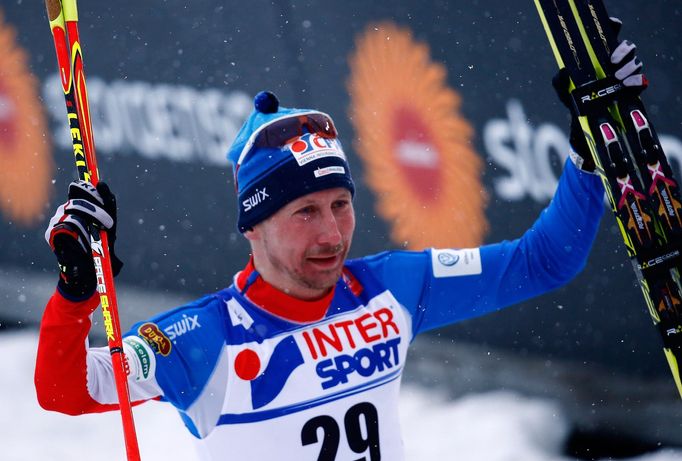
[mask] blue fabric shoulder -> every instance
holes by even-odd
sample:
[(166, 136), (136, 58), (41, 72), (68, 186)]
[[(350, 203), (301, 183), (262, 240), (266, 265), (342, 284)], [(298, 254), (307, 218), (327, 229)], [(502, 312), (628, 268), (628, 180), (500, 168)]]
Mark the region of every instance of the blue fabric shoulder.
[(373, 295), (388, 289), (399, 303), (408, 310), (413, 320), (413, 333), (416, 334), (415, 319), (420, 317), (424, 307), (421, 301), (428, 286), (427, 279), (427, 273), (430, 257), (430, 252), (426, 250), (421, 252), (401, 251), (387, 251), (348, 262), (348, 267), (363, 285), (371, 287)]
[(204, 297), (188, 304), (160, 314), (147, 321), (136, 323), (126, 335), (135, 335), (146, 341), (155, 352), (156, 362), (156, 379), (164, 394), (163, 398), (182, 410), (187, 409), (201, 393), (216, 364), (224, 343), (225, 303), (217, 294)]
[(399, 302), (413, 314), (425, 288), (426, 272), (429, 261), (429, 250), (418, 252), (393, 250), (395, 251), (387, 251), (348, 262), (348, 266), (364, 286), (368, 285), (373, 288), (373, 294), (388, 289)]

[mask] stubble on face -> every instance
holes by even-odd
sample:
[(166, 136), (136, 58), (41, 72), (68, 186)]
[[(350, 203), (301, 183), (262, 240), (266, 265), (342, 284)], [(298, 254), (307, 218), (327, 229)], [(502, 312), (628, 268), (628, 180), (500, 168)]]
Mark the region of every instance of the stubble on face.
[[(343, 265), (346, 259), (349, 249), (349, 242), (345, 242), (334, 245), (319, 246), (306, 250), (300, 259), (293, 260), (288, 264), (279, 257), (275, 251), (272, 251), (272, 247), (277, 244), (272, 242), (266, 233), (263, 237), (263, 246), (270, 265), (277, 271), (286, 275), (287, 278), (296, 284), (309, 290), (321, 291), (325, 291), (332, 288), (342, 275)], [(325, 257), (335, 257), (339, 258), (339, 263), (332, 268), (328, 269), (313, 268), (308, 258), (323, 258)]]
[(251, 242), (254, 262), (264, 280), (283, 292), (295, 297), (309, 300), (321, 298), (331, 290), (341, 277), (344, 265), (351, 243), (355, 226), (355, 220), (351, 193), (342, 187), (314, 192), (291, 202), (268, 219), (256, 225), (253, 231), (244, 234)]

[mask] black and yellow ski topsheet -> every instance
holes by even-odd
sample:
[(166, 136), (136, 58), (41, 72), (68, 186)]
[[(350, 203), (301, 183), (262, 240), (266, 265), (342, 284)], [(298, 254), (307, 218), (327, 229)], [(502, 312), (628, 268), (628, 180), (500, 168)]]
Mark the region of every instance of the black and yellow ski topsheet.
[(574, 104), (580, 115), (579, 120), (601, 177), (646, 301), (649, 312), (663, 339), (664, 352), (672, 371), (678, 390), (682, 396), (680, 369), (682, 365), (682, 288), (680, 282), (682, 267), (682, 205), (679, 188), (652, 124), (638, 95), (614, 77), (610, 57), (618, 42), (615, 29), (601, 0), (534, 0), (559, 68), (567, 68), (571, 79), (571, 93)]

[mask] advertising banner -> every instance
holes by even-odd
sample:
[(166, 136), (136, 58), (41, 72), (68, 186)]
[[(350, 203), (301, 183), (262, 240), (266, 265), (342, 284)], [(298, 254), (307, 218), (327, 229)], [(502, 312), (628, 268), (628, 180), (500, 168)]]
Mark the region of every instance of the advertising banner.
[[(532, 1), (402, 2), (321, 1), (291, 2), (138, 2), (123, 0), (116, 2), (79, 2), (81, 35), (100, 174), (118, 196), (119, 214), (117, 252), (126, 265), (116, 282), (141, 290), (197, 296), (225, 287), (249, 259), (248, 244), (235, 227), (237, 209), (232, 172), (224, 154), (253, 106), (253, 96), (264, 88), (277, 94), (284, 107), (314, 107), (333, 116), (358, 187), (355, 202), (357, 225), (351, 257), (392, 249), (468, 248), (521, 236), (551, 199), (568, 152), (568, 115), (550, 86), (556, 66)], [(75, 178), (69, 132), (50, 32), (42, 2), (10, 2), (0, 7), (0, 234), (0, 265), (4, 273), (20, 272), (26, 290), (50, 273), (57, 277), (54, 258), (42, 237), (48, 220), (65, 196), (68, 183)], [(449, 328), (444, 333), (454, 338), (562, 358), (586, 359), (647, 374), (668, 374), (658, 335), (651, 323), (612, 215), (606, 214), (586, 270), (567, 287), (508, 310)], [(679, 179), (682, 160), (682, 123), (679, 92), (674, 83), (682, 71), (679, 6), (667, 0), (644, 2), (607, 2), (607, 8), (625, 22), (621, 36), (636, 42), (651, 84), (643, 97)], [(121, 307), (123, 325), (174, 306), (160, 305), (134, 311)], [(26, 321), (38, 321), (42, 306), (29, 306)], [(11, 290), (1, 298), (8, 304), (21, 302)]]

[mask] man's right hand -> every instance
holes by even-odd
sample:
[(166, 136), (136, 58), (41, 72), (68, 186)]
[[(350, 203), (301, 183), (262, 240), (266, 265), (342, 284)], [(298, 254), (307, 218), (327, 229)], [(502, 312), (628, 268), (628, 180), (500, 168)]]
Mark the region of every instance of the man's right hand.
[(69, 186), (68, 201), (59, 207), (49, 223), (44, 236), (57, 258), (60, 270), (58, 288), (65, 297), (75, 301), (90, 297), (94, 293), (97, 284), (90, 244), (90, 234), (93, 228), (108, 230), (110, 252), (114, 277), (119, 273), (123, 265), (114, 252), (114, 245), (116, 238), (116, 199), (105, 183), (100, 182), (96, 188), (86, 181), (74, 181)]
[[(570, 76), (567, 68), (561, 68), (551, 81), (558, 97), (562, 103), (571, 113), (571, 119), (569, 140), (571, 147), (569, 155), (574, 164), (580, 169), (586, 172), (594, 173), (595, 167), (593, 158), (579, 122), (576, 110), (569, 92)], [(611, 66), (610, 71), (626, 87), (635, 95), (647, 88), (648, 82), (642, 71), (642, 63), (636, 55), (636, 45), (624, 39), (610, 56)], [(610, 17), (610, 25), (617, 36), (622, 26), (622, 22), (618, 18)]]

